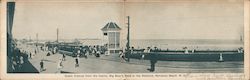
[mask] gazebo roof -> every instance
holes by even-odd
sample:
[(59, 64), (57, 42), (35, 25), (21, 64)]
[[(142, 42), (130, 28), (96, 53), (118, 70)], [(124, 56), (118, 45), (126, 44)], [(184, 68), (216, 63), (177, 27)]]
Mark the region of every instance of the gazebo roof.
[(121, 30), (121, 28), (114, 22), (110, 22), (106, 24), (101, 30), (103, 31), (116, 30)]

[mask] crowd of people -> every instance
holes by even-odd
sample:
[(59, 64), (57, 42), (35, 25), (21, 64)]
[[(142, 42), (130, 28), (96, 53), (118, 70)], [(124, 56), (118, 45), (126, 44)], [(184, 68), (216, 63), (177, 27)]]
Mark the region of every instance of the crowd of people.
[[(79, 62), (80, 64), (80, 58), (84, 57), (85, 58), (86, 58), (87, 60), (88, 56), (92, 56), (92, 55), (98, 58), (98, 56), (99, 58), (101, 54), (105, 54), (105, 48), (98, 45), (94, 45), (96, 46), (84, 46), (86, 47), (79, 46), (71, 48), (73, 50), (71, 50), (72, 52), (71, 53), (66, 55), (67, 54), (59, 51), (61, 50), (65, 50), (65, 48), (61, 46), (46, 47), (42, 46), (39, 48), (43, 51), (46, 51), (47, 52), (47, 56), (51, 56), (50, 55), (58, 53), (62, 55), (62, 56), (59, 60), (57, 66), (57, 73), (60, 73), (63, 68), (63, 61), (66, 61), (66, 56), (69, 56), (74, 58), (75, 65), (75, 69), (76, 68), (80, 66)], [(40, 65), (40, 70), (42, 71), (47, 70), (44, 68), (44, 64), (43, 60), (41, 60)]]
[(23, 51), (16, 47), (13, 49), (13, 56), (10, 57), (12, 64), (12, 66), (11, 66), (15, 73), (16, 72), (20, 71), (20, 70), (25, 63), (27, 63), (28, 59), (28, 55), (24, 53), (28, 53), (24, 51)]
[[(13, 52), (15, 56), (11, 58), (13, 60), (14, 64), (13, 68), (16, 69), (17, 69), (22, 66), (21, 64), (25, 63), (29, 59), (33, 59), (35, 55), (41, 52), (45, 52), (46, 54), (46, 56), (50, 56), (54, 54), (60, 53), (63, 56), (58, 60), (57, 65), (57, 73), (61, 73), (61, 71), (63, 68), (64, 67), (63, 62), (67, 60), (66, 57), (71, 55), (66, 55), (66, 54), (59, 51), (60, 49), (60, 47), (56, 46), (52, 47), (36, 45), (26, 45), (26, 47), (36, 47), (34, 48), (30, 48), (29, 50), (20, 48), (14, 48), (14, 52)], [(80, 58), (83, 57), (87, 59), (87, 56), (94, 55), (92, 56), (99, 57), (103, 54), (105, 55), (107, 53), (107, 49), (105, 52), (105, 48), (98, 46), (88, 46), (86, 47), (76, 47), (72, 50), (75, 50), (72, 52), (73, 54), (75, 64), (75, 68), (79, 67), (80, 65)], [(126, 54), (127, 50), (120, 50), (119, 53), (120, 61), (123, 62), (127, 62), (127, 56), (126, 58), (127, 52)], [(40, 72), (46, 71), (46, 65), (44, 61), (46, 60), (42, 59), (41, 59), (39, 64), (40, 66)], [(134, 47), (131, 47), (131, 49), (129, 49), (130, 53), (134, 53), (135, 51)], [(151, 50), (149, 46), (144, 52), (145, 52), (149, 53)], [(145, 55), (144, 56), (143, 54), (141, 59), (144, 59)], [(30, 50), (31, 49), (33, 50)]]
[[(12, 54), (8, 54), (8, 58), (10, 58), (7, 60), (10, 60), (8, 64), (12, 66), (10, 66), (11, 68), (12, 69), (7, 71), (9, 72), (31, 72), (33, 71), (26, 70), (27, 66), (31, 67), (32, 65), (30, 64), (28, 59), (32, 59), (34, 55), (35, 56), (38, 52), (38, 49), (32, 50), (30, 50), (24, 49), (20, 47), (22, 45), (18, 43), (12, 43), (14, 44), (10, 47), (12, 48), (7, 49), (10, 50), (7, 52)], [(28, 47), (30, 46), (26, 46), (24, 47)], [(34, 70), (33, 72), (35, 72)]]

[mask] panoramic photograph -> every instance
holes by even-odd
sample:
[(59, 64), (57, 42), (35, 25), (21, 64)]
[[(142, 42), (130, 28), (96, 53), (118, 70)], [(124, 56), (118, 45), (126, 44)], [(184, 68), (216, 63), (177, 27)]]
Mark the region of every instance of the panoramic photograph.
[(155, 1), (151, 0), (145, 1), (134, 1), (130, 0), (124, 1), (86, 1), (79, 1), (57, 0), (45, 1), (17, 0), (7, 2), (7, 44), (6, 63), (7, 73), (53, 73), (57, 74), (70, 73), (244, 73), (244, 0), (190, 0), (176, 1), (172, 0), (162, 1)]

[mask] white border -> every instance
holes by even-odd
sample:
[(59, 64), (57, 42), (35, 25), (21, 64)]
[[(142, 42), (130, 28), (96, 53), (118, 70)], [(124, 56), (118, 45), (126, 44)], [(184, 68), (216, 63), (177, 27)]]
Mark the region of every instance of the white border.
[[(71, 78), (65, 78), (65, 75), (114, 75), (114, 73), (96, 73), (78, 74), (7, 74), (6, 65), (6, 0), (2, 0), (1, 3), (1, 13), (0, 18), (1, 18), (0, 22), (1, 29), (0, 27), (1, 33), (1, 45), (0, 52), (1, 50), (0, 57), (0, 79), (39, 79), (37, 78), (44, 79), (73, 79)], [(249, 77), (250, 73), (249, 68), (249, 56), (250, 58), (249, 51), (250, 47), (248, 46), (250, 45), (249, 40), (249, 21), (250, 15), (249, 17), (250, 11), (250, 0), (244, 0), (244, 48), (245, 52), (244, 59), (244, 70), (245, 78), (246, 80), (250, 80)], [(117, 75), (123, 75), (127, 74), (136, 75), (149, 74), (154, 75), (154, 74), (173, 75), (193, 75), (197, 77), (169, 77), (166, 79), (172, 80), (188, 80), (199, 79), (197, 80), (208, 79), (201, 75), (243, 75), (240, 73), (190, 73), (192, 74), (188, 73), (117, 73)], [(102, 77), (92, 78), (94, 77), (86, 78), (85, 76), (84, 80), (103, 79), (108, 80), (112, 79), (127, 80), (141, 79), (146, 80), (152, 79), (156, 80), (165, 79), (167, 78), (165, 77), (149, 78), (145, 77), (141, 78), (130, 78), (114, 77), (116, 78), (108, 77)], [(74, 79), (83, 79), (83, 77), (74, 77)], [(235, 80), (239, 80), (237, 79), (232, 79)], [(111, 1), (113, 0), (109, 0), (107, 1)], [(226, 79), (230, 79), (232, 78), (228, 78)], [(118, 1), (120, 0), (115, 0)], [(160, 1), (162, 0), (157, 0)]]

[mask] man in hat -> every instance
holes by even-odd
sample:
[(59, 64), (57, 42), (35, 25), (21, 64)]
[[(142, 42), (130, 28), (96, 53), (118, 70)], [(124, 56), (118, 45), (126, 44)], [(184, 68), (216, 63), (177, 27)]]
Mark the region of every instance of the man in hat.
[(146, 70), (150, 70), (148, 71), (153, 72), (155, 71), (155, 65), (157, 62), (157, 55), (153, 53), (150, 53), (149, 55), (150, 63), (151, 65), (149, 69)]

